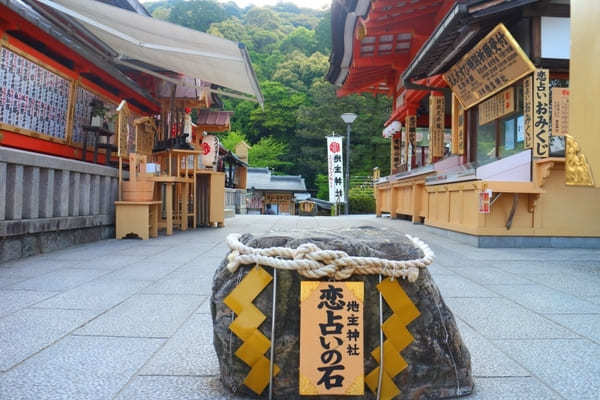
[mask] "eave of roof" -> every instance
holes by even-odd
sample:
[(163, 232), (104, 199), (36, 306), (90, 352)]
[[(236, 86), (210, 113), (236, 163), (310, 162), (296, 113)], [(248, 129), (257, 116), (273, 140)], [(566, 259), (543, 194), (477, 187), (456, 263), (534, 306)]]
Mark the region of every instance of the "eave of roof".
[(457, 61), (498, 23), (517, 19), (521, 17), (522, 7), (531, 4), (539, 2), (542, 0), (467, 0), (456, 4), (439, 24), (402, 74), (403, 82), (423, 78), (444, 72)]

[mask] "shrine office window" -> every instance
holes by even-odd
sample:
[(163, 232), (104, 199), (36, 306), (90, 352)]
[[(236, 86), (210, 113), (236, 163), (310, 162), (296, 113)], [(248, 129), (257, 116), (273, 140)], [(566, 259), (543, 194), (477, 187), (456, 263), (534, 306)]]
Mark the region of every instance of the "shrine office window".
[(476, 137), (473, 143), (476, 148), (471, 150), (476, 154), (476, 161), (480, 166), (525, 150), (525, 142), (523, 102), (523, 80), (501, 91), (495, 95), (469, 110), (475, 122), (476, 130)]

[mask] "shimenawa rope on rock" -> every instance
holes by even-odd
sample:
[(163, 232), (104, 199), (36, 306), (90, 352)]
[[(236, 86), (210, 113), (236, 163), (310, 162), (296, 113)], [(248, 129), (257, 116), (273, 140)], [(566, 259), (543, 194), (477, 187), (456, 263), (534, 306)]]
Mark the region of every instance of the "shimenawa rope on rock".
[(379, 274), (396, 279), (400, 278), (407, 279), (411, 282), (415, 282), (419, 275), (419, 268), (424, 268), (431, 264), (435, 255), (428, 245), (419, 239), (406, 234), (406, 237), (425, 255), (421, 258), (412, 260), (390, 260), (373, 257), (361, 257), (349, 256), (345, 251), (329, 250), (323, 250), (313, 243), (302, 244), (295, 249), (284, 247), (254, 248), (240, 243), (241, 234), (230, 234), (226, 239), (231, 251), (228, 257), (227, 269), (232, 273), (236, 271), (240, 265), (257, 264), (284, 270), (294, 270), (305, 277), (315, 279), (326, 277), (338, 280), (349, 279), (353, 274), (368, 275), (375, 275)]

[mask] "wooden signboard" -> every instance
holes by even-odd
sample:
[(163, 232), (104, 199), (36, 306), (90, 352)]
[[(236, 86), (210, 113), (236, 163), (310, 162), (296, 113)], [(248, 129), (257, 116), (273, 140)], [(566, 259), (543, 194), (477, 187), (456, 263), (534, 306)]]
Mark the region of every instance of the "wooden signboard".
[[(408, 115), (406, 118), (406, 131), (408, 136), (407, 155), (407, 160), (411, 159), (411, 161), (406, 161), (410, 163), (412, 162), (412, 158), (414, 154), (416, 146), (416, 115)], [(408, 149), (410, 144), (410, 150)]]
[(471, 107), (502, 89), (510, 85), (535, 70), (534, 66), (505, 26), (500, 23), (443, 76), (446, 81), (466, 109)]
[(533, 80), (533, 76), (527, 76), (523, 81), (523, 98), (524, 120), (524, 128), (525, 144), (525, 148), (532, 148), (533, 146)]
[(364, 395), (364, 361), (363, 328), (364, 282), (330, 282), (302, 281), (301, 285), (300, 304), (300, 348), (299, 391), (300, 395)]
[(402, 167), (402, 133), (398, 133), (391, 136), (391, 172), (392, 174), (396, 173), (400, 171)]
[(443, 96), (439, 96), (431, 95), (429, 99), (429, 121), (430, 143), (429, 145), (430, 149), (430, 153), (434, 157), (443, 157), (444, 153), (444, 132), (445, 110), (445, 100)]
[(464, 116), (464, 109), (456, 96), (453, 93), (452, 100), (452, 133), (451, 146), (452, 154), (460, 155), (464, 154), (464, 127), (465, 123)]
[(549, 156), (549, 141), (550, 119), (550, 108), (549, 71), (546, 69), (537, 69), (534, 75), (533, 84), (533, 135), (533, 157), (543, 158)]
[(569, 88), (552, 88), (551, 92), (552, 94), (552, 136), (564, 136), (568, 135), (569, 113)]
[(479, 122), (480, 127), (494, 120), (511, 113), (515, 111), (514, 92), (514, 88), (511, 87), (493, 96), (479, 104), (478, 108)]

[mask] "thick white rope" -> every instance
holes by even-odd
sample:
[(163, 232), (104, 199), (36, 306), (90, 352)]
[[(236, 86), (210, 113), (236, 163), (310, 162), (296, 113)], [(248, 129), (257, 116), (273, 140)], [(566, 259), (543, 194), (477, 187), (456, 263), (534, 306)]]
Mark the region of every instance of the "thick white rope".
[(353, 274), (368, 275), (375, 275), (379, 274), (390, 277), (407, 279), (411, 282), (416, 281), (419, 275), (419, 268), (424, 268), (433, 262), (434, 254), (428, 245), (419, 239), (406, 234), (406, 237), (418, 248), (423, 252), (424, 256), (418, 259), (397, 261), (371, 257), (359, 257), (349, 256), (345, 251), (323, 250), (314, 244), (310, 243), (303, 244), (295, 249), (284, 247), (254, 248), (247, 246), (240, 242), (241, 234), (230, 234), (226, 239), (231, 251), (228, 257), (227, 269), (233, 273), (242, 265), (258, 264), (284, 270), (295, 270), (304, 277), (315, 279), (327, 277), (339, 280), (349, 279)]

